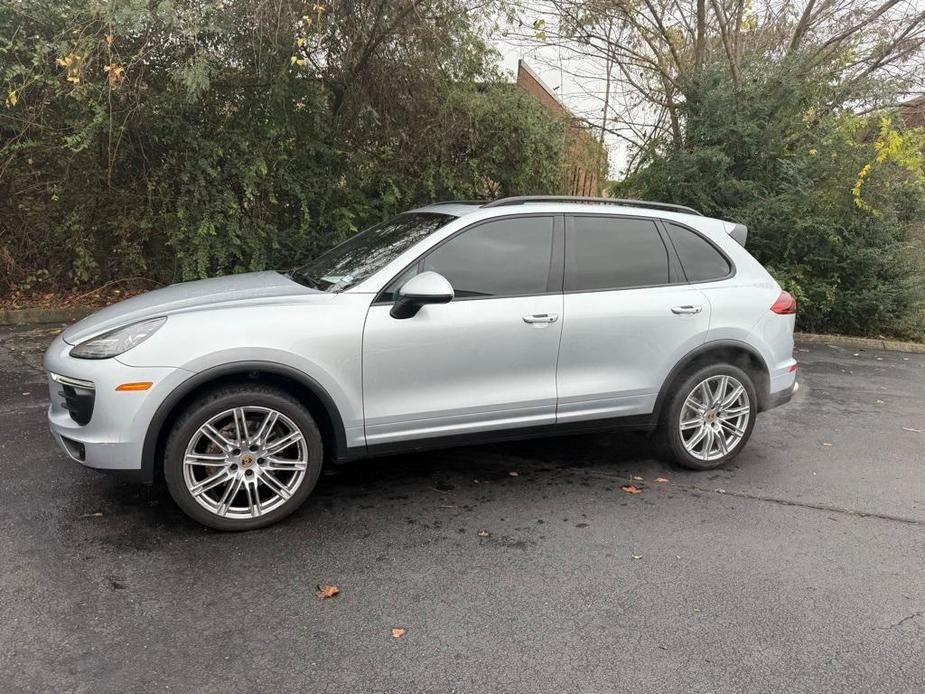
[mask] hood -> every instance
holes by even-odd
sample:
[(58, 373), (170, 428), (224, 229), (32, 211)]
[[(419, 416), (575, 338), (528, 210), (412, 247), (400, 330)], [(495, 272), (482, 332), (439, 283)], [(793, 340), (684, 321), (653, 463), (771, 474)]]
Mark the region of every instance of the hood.
[(70, 344), (76, 344), (90, 337), (115, 328), (150, 318), (167, 315), (181, 311), (231, 303), (243, 303), (269, 298), (324, 293), (296, 283), (275, 270), (234, 275), (175, 284), (130, 298), (102, 309), (66, 329), (62, 334), (63, 340)]

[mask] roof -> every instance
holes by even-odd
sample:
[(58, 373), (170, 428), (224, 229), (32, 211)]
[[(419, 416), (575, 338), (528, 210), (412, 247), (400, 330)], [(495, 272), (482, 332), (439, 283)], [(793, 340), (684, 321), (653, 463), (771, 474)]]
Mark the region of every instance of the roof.
[(417, 210), (446, 214), (458, 217), (472, 213), (478, 210), (503, 208), (532, 209), (537, 207), (547, 210), (552, 206), (558, 207), (565, 206), (573, 212), (575, 207), (583, 211), (590, 207), (611, 209), (624, 207), (627, 212), (635, 213), (641, 210), (669, 212), (676, 214), (702, 216), (699, 212), (689, 207), (659, 202), (627, 199), (605, 198), (596, 198), (580, 196), (516, 196), (489, 201), (453, 201), (439, 202), (419, 208)]

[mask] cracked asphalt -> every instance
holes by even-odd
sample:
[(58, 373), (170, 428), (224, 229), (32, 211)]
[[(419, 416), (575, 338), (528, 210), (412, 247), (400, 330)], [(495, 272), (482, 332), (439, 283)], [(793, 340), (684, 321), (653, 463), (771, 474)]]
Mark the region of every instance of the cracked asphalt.
[[(56, 326), (0, 330), (0, 690), (12, 692), (710, 692), (925, 692), (925, 355), (800, 346), (801, 390), (791, 404), (760, 416), (750, 444), (731, 467), (707, 473), (684, 472), (654, 459), (645, 435), (607, 434), (458, 449), (360, 462), (327, 470), (311, 500), (286, 522), (262, 531), (234, 535), (211, 532), (185, 519), (162, 489), (147, 490), (80, 468), (56, 449), (44, 423), (47, 392), (38, 361)], [(314, 597), (317, 584), (338, 585), (343, 593), (328, 601)], [(644, 489), (636, 496), (620, 491), (629, 482)], [(390, 635), (394, 626), (407, 630), (399, 640)]]

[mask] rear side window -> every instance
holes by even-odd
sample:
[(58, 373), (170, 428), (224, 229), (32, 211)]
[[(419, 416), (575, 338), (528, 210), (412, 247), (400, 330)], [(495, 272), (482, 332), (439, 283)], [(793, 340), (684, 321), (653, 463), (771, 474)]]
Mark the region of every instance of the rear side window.
[(486, 222), (458, 234), (423, 257), (420, 261), (397, 277), (380, 297), (379, 301), (391, 301), (400, 287), (419, 272), (434, 271), (445, 277), (453, 287), (457, 298), (530, 295), (546, 293), (552, 255), (554, 217), (523, 217)]
[(696, 233), (688, 229), (669, 222), (665, 222), (669, 237), (678, 254), (686, 276), (689, 282), (703, 282), (722, 278), (727, 276), (731, 271), (730, 263), (726, 259), (713, 245)]
[(669, 264), (667, 250), (653, 221), (640, 219), (608, 217), (575, 216), (572, 220), (572, 226), (566, 242), (566, 264), (565, 291), (586, 291), (660, 285), (669, 284)]

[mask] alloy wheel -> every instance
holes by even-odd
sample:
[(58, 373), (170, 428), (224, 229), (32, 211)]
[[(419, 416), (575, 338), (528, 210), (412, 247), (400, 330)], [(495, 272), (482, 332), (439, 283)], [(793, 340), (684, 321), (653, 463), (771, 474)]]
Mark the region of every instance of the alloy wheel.
[(702, 461), (712, 461), (722, 458), (736, 449), (745, 437), (750, 416), (750, 404), (747, 390), (739, 380), (729, 375), (715, 375), (707, 378), (695, 385), (685, 400), (680, 413), (679, 423), (681, 439), (685, 449), (691, 456)]
[(304, 481), (308, 464), (308, 447), (303, 433), (291, 419), (279, 411), (267, 407), (245, 406), (226, 410), (212, 417), (197, 429), (187, 445), (183, 460), (183, 477), (188, 492), (201, 506), (219, 517), (235, 519), (257, 518), (269, 513), (286, 503)]

